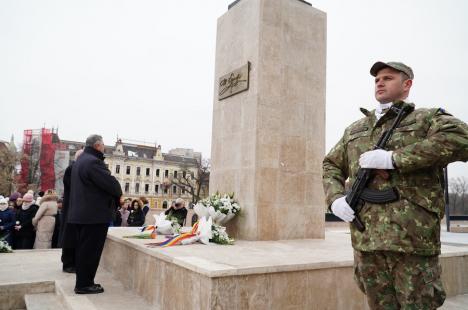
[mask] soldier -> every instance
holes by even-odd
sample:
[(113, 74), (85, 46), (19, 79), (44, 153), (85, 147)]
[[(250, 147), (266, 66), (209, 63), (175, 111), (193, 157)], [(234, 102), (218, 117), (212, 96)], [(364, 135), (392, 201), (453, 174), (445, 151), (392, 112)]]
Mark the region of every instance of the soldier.
[[(414, 104), (407, 100), (414, 76), (411, 68), (400, 62), (376, 62), (369, 71), (375, 78), (375, 97), (378, 101), (377, 108), (372, 111), (360, 108), (365, 116), (345, 129), (344, 135), (323, 160), (323, 182), (327, 204), (332, 212), (346, 222), (351, 222), (355, 216), (345, 199), (345, 182), (349, 177), (349, 183), (353, 184), (359, 167), (373, 169), (374, 175), (367, 187), (376, 190), (396, 189), (399, 197), (397, 201), (379, 204), (365, 202), (358, 216), (366, 227), (362, 233), (351, 224), (351, 235), (354, 252), (355, 279), (359, 287), (366, 294), (370, 309), (435, 309), (443, 304), (446, 296), (440, 278), (441, 269), (438, 257), (440, 253), (440, 223), (444, 213), (443, 177), (442, 170), (449, 163), (460, 160), (468, 161), (468, 126), (441, 108), (428, 109), (424, 108), (414, 109)], [(372, 150), (382, 133), (391, 126), (397, 113), (393, 109), (389, 109), (392, 105), (412, 111), (399, 124), (384, 150)]]

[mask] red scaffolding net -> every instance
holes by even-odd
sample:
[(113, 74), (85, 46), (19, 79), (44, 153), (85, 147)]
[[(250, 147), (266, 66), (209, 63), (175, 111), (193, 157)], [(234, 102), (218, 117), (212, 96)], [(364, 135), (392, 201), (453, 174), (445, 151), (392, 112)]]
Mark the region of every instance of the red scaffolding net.
[(54, 189), (55, 187), (54, 156), (55, 158), (55, 145), (53, 144), (52, 137), (53, 133), (48, 129), (43, 128), (41, 134), (41, 140), (40, 165), (40, 190), (45, 191), (48, 189)]
[(21, 183), (19, 187), (23, 188), (27, 188), (30, 180), (29, 176), (30, 174), (30, 159), (31, 155), (32, 135), (32, 130), (25, 130), (24, 132), (22, 152), (22, 156), (20, 161), (21, 165), (20, 182)]
[(20, 185), (21, 190), (25, 191), (29, 188), (31, 188), (44, 191), (48, 189), (54, 189), (56, 178), (54, 166), (55, 164), (55, 148), (62, 149), (62, 145), (58, 141), (54, 141), (54, 131), (43, 128), (38, 130), (25, 130), (24, 133), (21, 162)]

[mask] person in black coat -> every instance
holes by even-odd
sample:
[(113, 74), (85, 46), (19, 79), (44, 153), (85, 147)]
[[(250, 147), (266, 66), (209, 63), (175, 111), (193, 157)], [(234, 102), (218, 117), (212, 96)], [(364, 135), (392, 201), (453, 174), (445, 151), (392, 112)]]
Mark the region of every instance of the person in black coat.
[(112, 219), (113, 213), (122, 196), (122, 192), (120, 184), (111, 174), (104, 163), (104, 145), (102, 137), (98, 135), (90, 135), (86, 141), (86, 146), (83, 152), (73, 165), (71, 172), (70, 196), (67, 216), (68, 224), (73, 224), (77, 235), (75, 251), (76, 251), (76, 273), (75, 294), (91, 294), (102, 293), (104, 290), (101, 285), (95, 284), (94, 280), (106, 238), (109, 225)]
[(186, 208), (185, 207), (185, 202), (182, 198), (177, 198), (174, 205), (169, 208), (169, 209), (164, 212), (168, 216), (165, 218), (176, 218), (180, 226), (183, 226), (188, 212)]
[(128, 217), (127, 222), (128, 226), (133, 227), (139, 227), (144, 225), (145, 219), (145, 215), (143, 209), (143, 204), (140, 200), (134, 199), (131, 205), (130, 213)]
[(150, 207), (149, 208), (149, 203), (148, 199), (144, 197), (140, 197), (140, 200), (143, 204), (143, 208), (142, 208), (145, 218), (146, 216), (149, 211)]
[(22, 206), (17, 211), (16, 216), (16, 220), (14, 228), (14, 233), (13, 240), (14, 244), (13, 249), (32, 249), (34, 245), (36, 235), (32, 220), (36, 214), (39, 207), (34, 203), (32, 194), (29, 193), (24, 195), (23, 200)]
[[(76, 257), (75, 249), (77, 236), (74, 224), (68, 225), (68, 213), (70, 201), (71, 173), (74, 162), (67, 167), (64, 173), (63, 181), (64, 185), (64, 192), (61, 212), (60, 213), (60, 220), (61, 224), (59, 228), (59, 232), (58, 247), (62, 247), (62, 253), (61, 257), (62, 265), (62, 271), (69, 273), (74, 273), (76, 269), (75, 264), (75, 255)], [(76, 161), (83, 152), (82, 148), (75, 153), (74, 161)]]
[(12, 231), (15, 224), (15, 212), (8, 207), (8, 200), (4, 198), (0, 198), (0, 239), (4, 240), (11, 246), (13, 246), (13, 235)]

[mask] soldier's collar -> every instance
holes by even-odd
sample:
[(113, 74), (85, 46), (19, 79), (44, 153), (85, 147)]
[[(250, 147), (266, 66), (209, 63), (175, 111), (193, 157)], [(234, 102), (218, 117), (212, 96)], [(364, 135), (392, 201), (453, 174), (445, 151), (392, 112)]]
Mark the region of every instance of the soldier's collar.
[(384, 115), (377, 120), (376, 125), (377, 127), (384, 123), (388, 120), (392, 119), (396, 117), (399, 111), (399, 109), (403, 109), (406, 110), (406, 113), (409, 113), (413, 111), (415, 106), (413, 103), (409, 103), (402, 101), (395, 101), (389, 111)]
[(361, 106), (360, 110), (366, 117), (370, 116), (372, 113), (372, 112), (362, 107)]
[[(405, 107), (409, 109), (414, 110), (415, 105), (413, 104), (415, 103), (407, 102), (406, 100), (404, 101), (395, 101), (392, 106), (400, 108)], [(375, 109), (374, 109), (370, 111), (368, 109), (361, 107), (360, 110), (364, 115), (368, 117), (375, 113)]]

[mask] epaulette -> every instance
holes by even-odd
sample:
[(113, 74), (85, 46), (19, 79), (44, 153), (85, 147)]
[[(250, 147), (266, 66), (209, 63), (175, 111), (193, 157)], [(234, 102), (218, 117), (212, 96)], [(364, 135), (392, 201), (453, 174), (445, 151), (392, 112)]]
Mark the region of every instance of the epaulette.
[(451, 116), (453, 115), (449, 113), (443, 108), (438, 108), (437, 112), (435, 113), (438, 115), (447, 115)]

